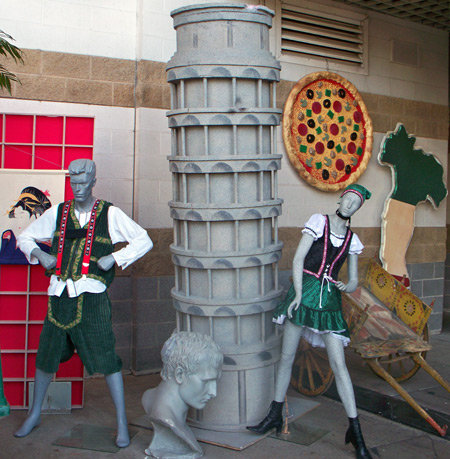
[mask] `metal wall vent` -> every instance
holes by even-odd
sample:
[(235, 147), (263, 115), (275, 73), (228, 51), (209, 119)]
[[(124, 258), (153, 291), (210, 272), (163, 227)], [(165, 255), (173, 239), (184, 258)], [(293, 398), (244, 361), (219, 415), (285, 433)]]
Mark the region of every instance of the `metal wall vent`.
[(288, 5), (283, 5), (281, 12), (281, 50), (284, 55), (295, 55), (305, 57), (319, 57), (323, 59), (331, 59), (337, 62), (359, 65), (363, 65), (363, 55), (364, 33), (363, 21), (346, 17), (342, 17), (317, 11), (309, 10)]

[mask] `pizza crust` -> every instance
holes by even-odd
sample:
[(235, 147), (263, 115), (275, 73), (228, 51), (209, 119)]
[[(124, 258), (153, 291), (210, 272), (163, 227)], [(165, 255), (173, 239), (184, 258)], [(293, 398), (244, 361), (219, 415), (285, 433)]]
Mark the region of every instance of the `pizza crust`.
[[(356, 182), (365, 170), (371, 157), (373, 141), (373, 132), (372, 123), (363, 100), (354, 85), (340, 75), (330, 72), (316, 72), (306, 76), (297, 82), (291, 91), (284, 106), (282, 131), (285, 148), (291, 163), (296, 169), (301, 177), (311, 185), (323, 191), (338, 191)], [(335, 183), (335, 179), (327, 180), (313, 175), (305, 164), (304, 158), (309, 157), (307, 153), (300, 153), (299, 148), (298, 137), (296, 125), (300, 110), (295, 105), (300, 93), (307, 87), (317, 81), (320, 85), (320, 80), (335, 83), (336, 89), (345, 88), (357, 104), (362, 114), (361, 126), (364, 137), (362, 153), (358, 156), (353, 154), (358, 165), (351, 167), (351, 172), (342, 177)], [(333, 160), (327, 157), (327, 161), (333, 163), (328, 169), (337, 171), (336, 162), (341, 158), (348, 160), (353, 155), (344, 156), (334, 152)], [(350, 133), (346, 132), (346, 145), (350, 140)], [(335, 100), (342, 100), (334, 95), (326, 97)], [(322, 96), (316, 100), (324, 101)], [(302, 139), (303, 145), (307, 144)], [(331, 119), (327, 118), (330, 124)], [(345, 135), (341, 134), (341, 138)]]

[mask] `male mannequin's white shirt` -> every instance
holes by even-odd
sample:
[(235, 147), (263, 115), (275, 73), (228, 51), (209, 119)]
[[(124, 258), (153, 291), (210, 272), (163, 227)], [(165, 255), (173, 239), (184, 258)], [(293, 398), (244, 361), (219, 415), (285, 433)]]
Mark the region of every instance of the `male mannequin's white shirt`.
[[(124, 269), (149, 251), (154, 246), (146, 231), (130, 218), (119, 207), (111, 206), (108, 210), (108, 230), (113, 244), (121, 242), (128, 242), (127, 246), (112, 254), (118, 266)], [(35, 248), (39, 248), (36, 242), (44, 242), (51, 241), (56, 230), (57, 222), (58, 204), (47, 210), (44, 214), (26, 228), (17, 239), (17, 244), (28, 260), (30, 264), (39, 264), (38, 259), (30, 254)], [(75, 281), (71, 279), (63, 280), (52, 274), (48, 291), (48, 296), (60, 296), (67, 286), (68, 297), (76, 297), (85, 292), (94, 293), (103, 293), (106, 289), (106, 285), (99, 280), (88, 278)], [(82, 228), (87, 223), (91, 216), (91, 212), (78, 212), (75, 208), (75, 214)]]

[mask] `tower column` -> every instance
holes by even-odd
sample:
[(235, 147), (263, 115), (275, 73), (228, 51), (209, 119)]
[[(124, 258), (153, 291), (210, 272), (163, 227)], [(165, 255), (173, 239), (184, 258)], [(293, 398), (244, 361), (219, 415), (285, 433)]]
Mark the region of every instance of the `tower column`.
[(177, 51), (167, 65), (167, 78), (171, 85), (171, 109), (167, 114), (172, 134), (172, 154), (168, 157), (173, 179), (173, 200), (169, 203), (174, 227), (174, 242), (171, 248), (176, 280), (172, 295), (177, 315), (177, 329), (209, 334), (221, 348), (225, 356), (222, 376), (219, 383), (217, 398), (209, 402), (203, 411), (190, 411), (190, 423), (203, 428), (222, 431), (238, 431), (264, 417), (269, 403), (273, 396), (275, 368), (280, 355), (280, 339), (272, 322), (272, 311), (279, 301), (282, 291), (278, 284), (278, 262), (281, 256), (282, 243), (278, 240), (277, 219), (281, 212), (282, 201), (278, 198), (276, 175), (281, 166), (281, 156), (276, 151), (276, 137), (281, 111), (276, 108), (276, 84), (279, 80), (280, 66), (269, 51), (269, 31), (274, 13), (266, 7), (224, 4), (186, 6), (172, 12), (177, 36)]

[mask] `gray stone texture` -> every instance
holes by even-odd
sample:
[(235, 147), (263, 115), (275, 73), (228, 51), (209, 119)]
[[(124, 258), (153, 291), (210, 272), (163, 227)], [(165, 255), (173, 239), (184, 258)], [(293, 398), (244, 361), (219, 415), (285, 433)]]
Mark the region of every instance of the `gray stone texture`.
[(158, 278), (154, 277), (148, 277), (140, 278), (141, 277), (134, 279), (135, 285), (135, 294), (137, 300), (148, 300), (157, 298), (158, 290)]
[[(217, 397), (201, 412), (191, 412), (190, 419), (193, 425), (219, 431), (240, 430), (264, 417), (267, 407), (260, 401), (273, 399), (274, 367), (279, 358), (280, 340), (271, 321), (271, 313), (283, 293), (278, 283), (278, 265), (281, 255), (282, 244), (279, 239), (277, 218), (281, 213), (281, 200), (277, 195), (277, 172), (281, 166), (281, 156), (275, 152), (280, 112), (276, 107), (275, 85), (279, 80), (280, 65), (269, 52), (269, 33), (273, 12), (264, 7), (248, 7), (242, 4), (208, 4), (183, 7), (172, 12), (177, 36), (177, 51), (167, 65), (167, 78), (171, 86), (171, 109), (168, 114), (172, 137), (172, 153), (168, 160), (173, 179), (173, 200), (169, 203), (174, 224), (174, 242), (171, 249), (175, 272), (175, 287), (172, 291), (173, 303), (177, 313), (177, 329), (209, 334), (221, 348), (225, 359)], [(170, 334), (170, 322), (157, 327), (160, 339)]]
[(112, 301), (113, 300), (127, 300), (132, 298), (132, 283), (133, 281), (131, 277), (127, 276), (116, 277), (114, 281), (109, 288), (108, 293)]
[(408, 270), (412, 280), (434, 279), (434, 273), (435, 269), (434, 267), (434, 263), (419, 263), (417, 264), (412, 264), (408, 265)]
[(449, 311), (450, 311), (450, 254), (447, 254), (447, 256), (445, 262), (445, 274), (444, 293), (444, 310)]
[(435, 268), (434, 273), (434, 277), (437, 278), (444, 278), (445, 276), (445, 262), (437, 262), (435, 263), (434, 264)]
[[(445, 294), (448, 282), (445, 277), (450, 270), (448, 256), (446, 262), (425, 263), (407, 264), (408, 271), (411, 277), (411, 291), (415, 294), (425, 303), (431, 306), (433, 303), (433, 311), (428, 322), (428, 327), (431, 334), (441, 333), (443, 316), (443, 307), (445, 299)], [(448, 290), (449, 294), (450, 301), (450, 290)]]
[(161, 347), (157, 346), (158, 347), (149, 347), (137, 349), (133, 349), (132, 355), (133, 369), (133, 374), (137, 375), (159, 371), (162, 367), (162, 363), (160, 355)]
[[(123, 369), (138, 373), (154, 371), (160, 368), (159, 352), (164, 342), (175, 328), (175, 314), (170, 297), (170, 291), (174, 284), (174, 276), (148, 277), (141, 277), (125, 276), (116, 278), (109, 290), (109, 294), (112, 304), (112, 312), (113, 328), (116, 338), (116, 349), (124, 363)], [(142, 351), (150, 349), (148, 356)]]
[(416, 281), (411, 281), (411, 289), (412, 293), (419, 297), (419, 298), (423, 296), (423, 282), (422, 280), (418, 280)]
[(423, 281), (423, 296), (441, 296), (443, 295), (444, 283), (444, 279), (442, 278), (440, 279), (427, 279)]

